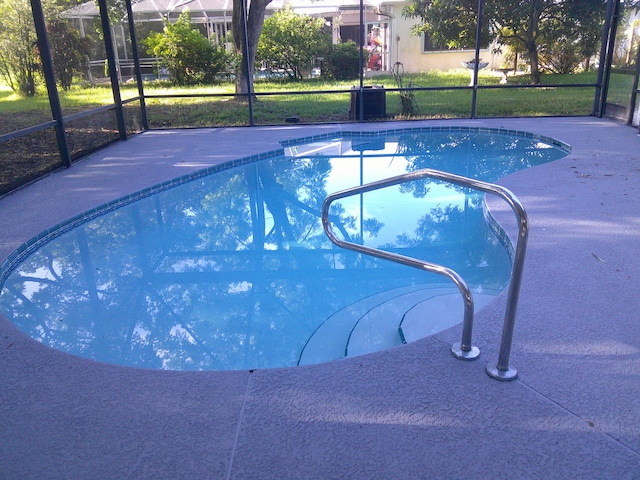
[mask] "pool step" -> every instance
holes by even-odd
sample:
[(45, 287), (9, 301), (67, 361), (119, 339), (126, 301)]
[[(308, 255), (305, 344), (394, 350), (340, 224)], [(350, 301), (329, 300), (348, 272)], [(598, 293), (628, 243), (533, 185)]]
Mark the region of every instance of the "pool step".
[[(424, 284), (394, 289), (379, 293), (363, 299), (337, 312), (327, 319), (312, 335), (303, 349), (298, 362), (299, 365), (319, 363), (387, 348), (403, 343), (398, 328), (405, 314), (419, 304), (433, 297), (448, 294), (459, 295), (457, 287), (446, 284)], [(460, 323), (461, 316), (454, 323)]]
[[(399, 335), (404, 343), (409, 343), (436, 333), (459, 323), (464, 319), (464, 306), (462, 296), (458, 293), (438, 296), (417, 304), (405, 313), (398, 328)], [(474, 306), (474, 312), (478, 312), (496, 298), (497, 292), (493, 294), (473, 294)]]
[[(422, 318), (422, 324), (431, 324), (429, 308), (437, 308), (442, 300), (446, 300), (444, 310), (459, 300), (462, 310), (462, 298), (455, 286), (448, 287), (434, 288), (408, 293), (390, 300), (369, 311), (358, 320), (350, 334), (347, 343), (345, 352), (347, 357), (356, 356), (386, 349), (406, 343), (399, 328), (406, 313), (412, 311), (420, 311), (429, 316)], [(439, 328), (436, 332), (460, 322), (462, 317), (453, 312), (443, 317), (448, 321), (449, 325)]]
[[(464, 303), (460, 293), (455, 286), (428, 290), (428, 296), (424, 291), (405, 295), (389, 301), (364, 315), (358, 322), (351, 333), (347, 345), (346, 356), (351, 357), (382, 350), (414, 341), (439, 332), (462, 322), (464, 317)], [(474, 312), (478, 312), (496, 298), (497, 292), (474, 293)]]
[(320, 363), (345, 357), (345, 351), (349, 336), (355, 325), (367, 312), (393, 299), (409, 293), (427, 289), (429, 285), (415, 285), (385, 291), (362, 299), (336, 312), (320, 325), (307, 342), (300, 355), (299, 365)]

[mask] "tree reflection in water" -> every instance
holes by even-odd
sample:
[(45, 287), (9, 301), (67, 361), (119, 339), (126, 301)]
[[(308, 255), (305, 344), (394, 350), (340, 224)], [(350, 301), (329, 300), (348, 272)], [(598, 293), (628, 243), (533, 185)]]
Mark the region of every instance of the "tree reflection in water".
[[(403, 286), (442, 282), (442, 278), (335, 248), (325, 237), (320, 218), (321, 203), (329, 192), (403, 172), (431, 167), (491, 182), (511, 172), (563, 156), (563, 152), (521, 137), (464, 132), (407, 134), (376, 141), (339, 140), (341, 156), (322, 146), (312, 155), (281, 157), (226, 169), (150, 196), (104, 214), (54, 238), (27, 257), (6, 277), (0, 298), (0, 309), (23, 331), (54, 348), (101, 361), (149, 368), (186, 370), (254, 368), (295, 365), (306, 340), (322, 322), (339, 309), (378, 292)], [(511, 267), (506, 251), (482, 220), (482, 197), (461, 187), (420, 181), (348, 198), (334, 206), (331, 215), (345, 238), (448, 266), (459, 272), (473, 288), (503, 289)]]

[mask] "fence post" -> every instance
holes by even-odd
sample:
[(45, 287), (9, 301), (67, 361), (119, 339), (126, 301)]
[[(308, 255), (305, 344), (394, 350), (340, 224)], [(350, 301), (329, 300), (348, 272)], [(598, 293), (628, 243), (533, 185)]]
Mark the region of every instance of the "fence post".
[(66, 167), (71, 167), (71, 158), (66, 138), (66, 134), (63, 115), (59, 98), (48, 39), (42, 5), (40, 0), (30, 0), (37, 38), (38, 47), (42, 63), (44, 77), (48, 93), (49, 102), (53, 120), (56, 122), (55, 129), (58, 147), (61, 158)]
[(126, 140), (127, 136), (122, 103), (119, 86), (119, 82), (115, 57), (115, 53), (106, 0), (97, 0), (100, 12), (101, 24), (103, 32), (105, 47), (112, 90), (114, 98), (116, 118), (119, 132), (120, 140)]
[(135, 23), (133, 18), (133, 14), (131, 0), (126, 0), (126, 6), (132, 49), (135, 71), (138, 87), (138, 92), (140, 99), (140, 105), (142, 125), (144, 130), (149, 130), (144, 92), (142, 76), (138, 51), (138, 44), (135, 29)]

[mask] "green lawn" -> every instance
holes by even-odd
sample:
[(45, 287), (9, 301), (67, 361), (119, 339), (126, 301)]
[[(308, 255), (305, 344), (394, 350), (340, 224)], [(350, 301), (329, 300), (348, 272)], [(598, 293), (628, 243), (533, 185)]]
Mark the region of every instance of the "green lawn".
[[(283, 124), (286, 117), (296, 116), (305, 123), (349, 121), (350, 93), (336, 93), (358, 85), (358, 81), (334, 82), (314, 79), (294, 82), (281, 81), (273, 82), (256, 81), (255, 87), (258, 97), (254, 104), (254, 120), (256, 124)], [(185, 88), (172, 87), (169, 83), (150, 82), (144, 85), (145, 95), (154, 96), (183, 94), (196, 95), (224, 94), (228, 96), (187, 98), (151, 98), (146, 100), (151, 128), (231, 125), (248, 125), (249, 119), (247, 103), (233, 99), (233, 86), (230, 82), (217, 85)], [(522, 89), (479, 89), (477, 97), (477, 116), (584, 115), (592, 113), (594, 88), (526, 88)], [(45, 90), (32, 98), (20, 98), (4, 86), (0, 91), (0, 112), (5, 120), (0, 128), (1, 134), (50, 120), (48, 100)], [(420, 91), (415, 94), (418, 111), (416, 118), (465, 118), (471, 115), (471, 90)], [(73, 86), (69, 92), (59, 92), (64, 115), (68, 115), (113, 103), (112, 91), (108, 85)], [(416, 87), (465, 87), (469, 85), (470, 73), (462, 69), (449, 72), (434, 72), (404, 76), (404, 84)], [(543, 84), (560, 84), (595, 83), (595, 73), (543, 76)], [(402, 113), (399, 93), (386, 92), (386, 112), (389, 118), (398, 118)], [(364, 80), (366, 85), (380, 85), (392, 89), (397, 87), (393, 77), (389, 75)], [(480, 72), (479, 86), (498, 85), (500, 77), (489, 72)], [(138, 97), (136, 84), (125, 84), (121, 89), (122, 99)], [(526, 86), (529, 79), (525, 76), (510, 77), (509, 84)], [(260, 94), (298, 92), (295, 94), (266, 96)], [(328, 93), (314, 93), (323, 89)]]

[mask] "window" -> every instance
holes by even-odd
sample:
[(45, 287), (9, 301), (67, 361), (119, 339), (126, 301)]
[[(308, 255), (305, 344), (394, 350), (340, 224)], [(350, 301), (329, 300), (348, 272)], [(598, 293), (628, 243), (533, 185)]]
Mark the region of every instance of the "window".
[(344, 25), (340, 27), (340, 37), (342, 42), (346, 42), (350, 40), (357, 44), (360, 44), (360, 29), (359, 25)]

